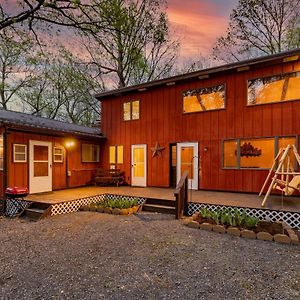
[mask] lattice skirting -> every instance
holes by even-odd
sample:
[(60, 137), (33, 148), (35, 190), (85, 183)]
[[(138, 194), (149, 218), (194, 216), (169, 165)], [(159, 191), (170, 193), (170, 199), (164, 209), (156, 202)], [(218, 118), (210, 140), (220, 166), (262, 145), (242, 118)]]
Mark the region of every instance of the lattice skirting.
[(232, 210), (236, 209), (241, 212), (245, 210), (248, 215), (256, 217), (262, 220), (269, 220), (274, 222), (277, 221), (283, 221), (293, 228), (300, 230), (300, 213), (296, 212), (290, 212), (271, 210), (266, 209), (248, 208), (237, 207), (217, 205), (209, 204), (195, 203), (191, 202), (188, 206), (188, 214), (191, 215), (197, 212), (203, 208), (207, 208), (214, 211), (218, 209), (227, 208)]
[(56, 204), (52, 204), (51, 215), (57, 215), (70, 213), (78, 211), (81, 206), (83, 205), (87, 205), (101, 201), (103, 201), (109, 199), (116, 199), (129, 200), (138, 199), (139, 204), (141, 204), (147, 199), (143, 198), (130, 196), (117, 195), (107, 194), (101, 194), (103, 195), (92, 196), (66, 202)]
[(31, 203), (31, 202), (19, 199), (7, 199), (6, 202), (6, 208), (5, 215), (9, 217), (14, 217), (18, 215), (20, 213), (27, 207), (32, 204)]

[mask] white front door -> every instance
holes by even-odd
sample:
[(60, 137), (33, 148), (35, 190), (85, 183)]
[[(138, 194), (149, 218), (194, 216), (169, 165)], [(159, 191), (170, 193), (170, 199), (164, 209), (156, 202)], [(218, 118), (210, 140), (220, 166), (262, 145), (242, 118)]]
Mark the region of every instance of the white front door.
[(198, 168), (198, 160), (199, 162), (198, 153), (198, 143), (178, 143), (177, 146), (177, 185), (184, 171), (187, 170), (188, 172), (188, 188), (197, 190), (198, 188), (198, 179), (199, 175)]
[(30, 140), (29, 145), (29, 193), (36, 193), (43, 192), (52, 191), (52, 142), (36, 141)]
[(147, 146), (144, 144), (140, 145), (133, 145), (131, 146), (132, 158), (131, 157), (132, 166), (131, 175), (132, 173), (131, 185), (134, 186), (140, 186), (145, 187), (146, 185), (147, 165)]

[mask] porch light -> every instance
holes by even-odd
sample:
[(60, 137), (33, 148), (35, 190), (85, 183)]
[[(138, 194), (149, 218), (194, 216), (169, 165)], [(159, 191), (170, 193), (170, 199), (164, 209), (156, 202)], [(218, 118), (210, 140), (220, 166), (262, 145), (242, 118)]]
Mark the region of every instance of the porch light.
[(74, 146), (75, 144), (75, 142), (71, 140), (69, 141), (67, 141), (65, 145), (67, 147), (65, 148), (70, 148)]

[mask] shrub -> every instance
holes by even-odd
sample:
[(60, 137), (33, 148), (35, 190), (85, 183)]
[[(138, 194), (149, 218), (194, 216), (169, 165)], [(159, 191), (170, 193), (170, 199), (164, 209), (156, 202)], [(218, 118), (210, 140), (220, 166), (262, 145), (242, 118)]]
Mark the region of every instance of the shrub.
[(138, 204), (138, 199), (135, 199), (137, 198), (131, 200), (127, 198), (123, 198), (125, 199), (106, 199), (102, 201), (97, 202), (96, 205), (99, 207), (108, 207), (113, 209), (114, 208), (125, 209), (130, 208)]
[(259, 219), (248, 215), (244, 209), (241, 213), (236, 207), (234, 210), (227, 208), (220, 209), (213, 211), (206, 208), (202, 208), (199, 213), (202, 217), (211, 220), (216, 224), (223, 224), (221, 225), (244, 227), (248, 229), (251, 229), (257, 226)]

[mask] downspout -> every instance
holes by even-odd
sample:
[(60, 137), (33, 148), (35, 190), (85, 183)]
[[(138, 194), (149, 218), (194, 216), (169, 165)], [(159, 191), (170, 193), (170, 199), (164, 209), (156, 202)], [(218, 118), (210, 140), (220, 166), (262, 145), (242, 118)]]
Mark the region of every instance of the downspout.
[(3, 142), (3, 182), (3, 198), (4, 202), (3, 206), (4, 214), (6, 214), (6, 196), (5, 191), (7, 187), (8, 183), (8, 131), (6, 126), (4, 127)]

